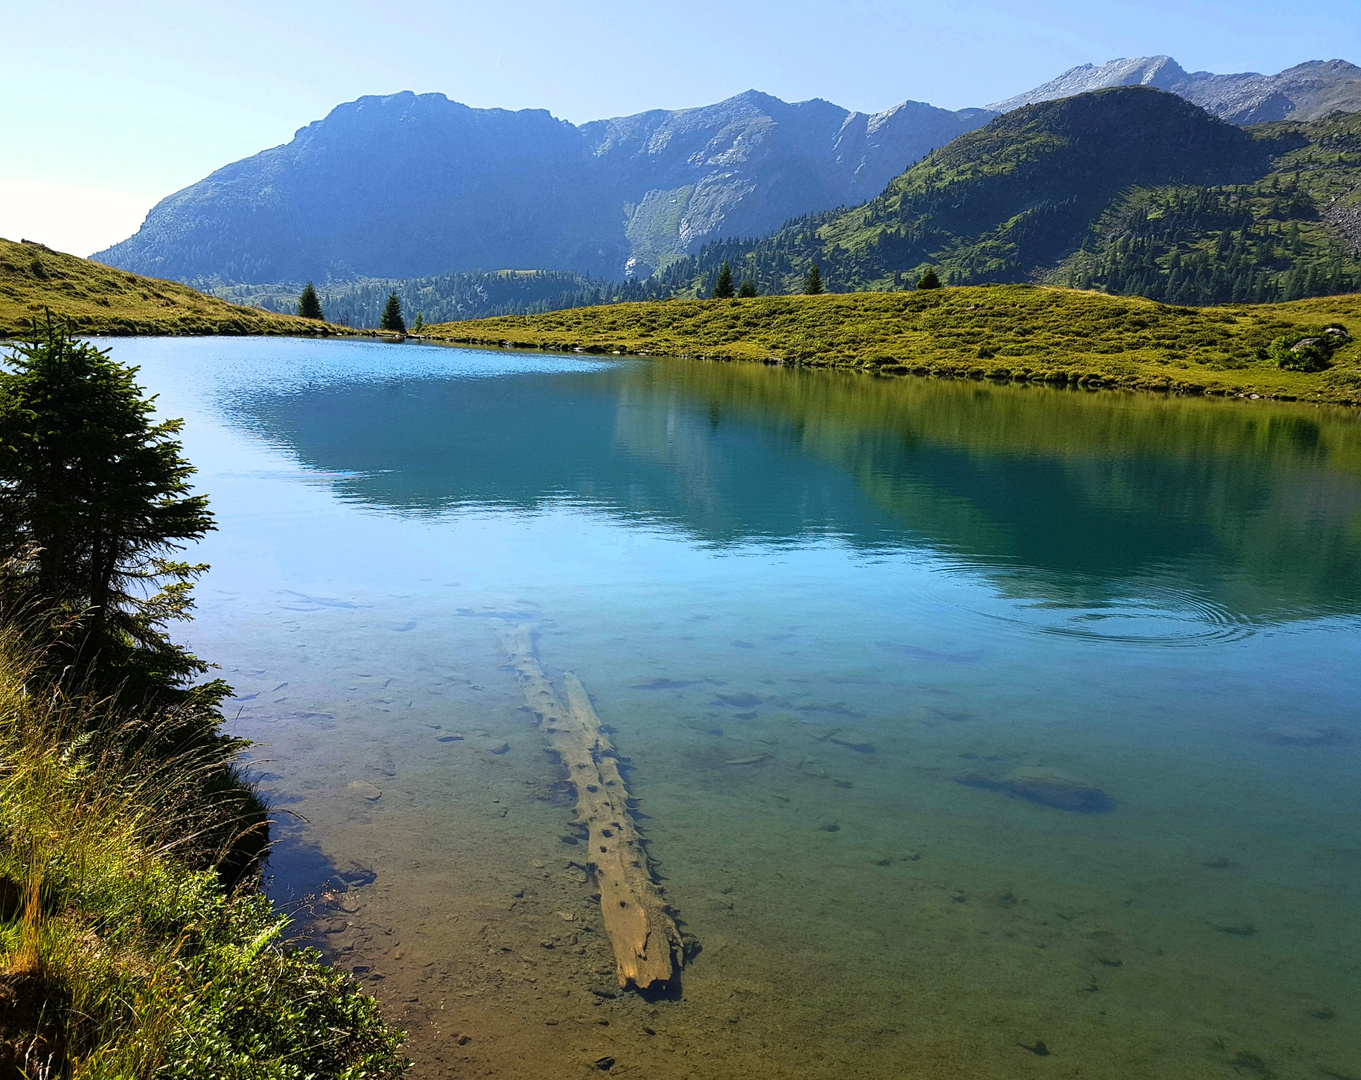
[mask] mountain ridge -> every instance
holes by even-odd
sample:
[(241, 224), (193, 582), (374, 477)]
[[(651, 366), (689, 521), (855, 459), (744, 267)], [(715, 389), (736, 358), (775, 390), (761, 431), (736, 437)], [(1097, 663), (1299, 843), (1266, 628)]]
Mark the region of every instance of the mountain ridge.
[(575, 126), (542, 110), (476, 110), (439, 94), (370, 96), (335, 107), (325, 118), (298, 129), (292, 141), (224, 167), (156, 204), (136, 235), (91, 257), (121, 268), (191, 281), (210, 279), (250, 282), (361, 275), (397, 277), (502, 267), (559, 268), (612, 277), (648, 275), (653, 267), (726, 232), (766, 232), (805, 209), (863, 201), (924, 153), (991, 118), (982, 110), (949, 111), (910, 101), (878, 114), (859, 113), (818, 99), (793, 104), (750, 90), (709, 107), (648, 112)]
[(1164, 90), (1236, 125), (1361, 109), (1361, 69), (1343, 61), (1310, 61), (1275, 75), (1188, 73), (1168, 56), (1086, 64), (989, 109), (944, 110), (912, 99), (876, 113), (849, 110), (820, 98), (791, 103), (752, 89), (705, 107), (657, 110), (574, 125), (543, 110), (475, 109), (439, 94), (367, 96), (337, 106), (326, 116), (298, 129), (291, 141), (226, 166), (157, 203), (135, 235), (91, 257), (117, 267), (214, 289), (225, 284), (263, 285), (308, 280), (406, 279), (507, 269), (564, 271), (606, 280), (641, 280), (725, 237), (770, 235), (792, 219), (870, 202), (911, 164), (1017, 105), (1132, 85)]
[(1336, 110), (1347, 112), (1361, 111), (1361, 68), (1342, 60), (1308, 61), (1273, 75), (1254, 73), (1217, 74), (1205, 71), (1188, 73), (1170, 56), (1161, 56), (1115, 59), (1100, 66), (1084, 63), (1033, 89), (987, 106), (990, 111), (1004, 113), (1025, 105), (1118, 86), (1143, 85), (1173, 93), (1233, 124), (1246, 125), (1291, 119), (1303, 121), (1318, 119)]

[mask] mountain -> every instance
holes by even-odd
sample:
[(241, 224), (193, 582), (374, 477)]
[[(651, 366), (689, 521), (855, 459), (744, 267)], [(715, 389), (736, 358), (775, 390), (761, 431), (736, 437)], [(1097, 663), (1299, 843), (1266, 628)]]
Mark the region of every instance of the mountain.
[(798, 291), (808, 267), (816, 263), (833, 291), (911, 287), (927, 266), (935, 266), (948, 283), (1047, 281), (1189, 303), (1285, 299), (1361, 288), (1361, 113), (1305, 124), (1277, 123), (1246, 129), (1224, 122), (1173, 94), (1135, 85), (1020, 107), (942, 147), (892, 181), (881, 195), (863, 206), (795, 219), (766, 240), (714, 242), (655, 276), (652, 287), (682, 295), (708, 292), (721, 262), (731, 262), (736, 276), (753, 278), (762, 293)]
[(1168, 55), (1133, 59), (1117, 59), (1100, 66), (1081, 65), (1032, 90), (989, 106), (990, 111), (1002, 113), (1027, 105), (1118, 86), (1146, 86), (1176, 94), (1231, 123), (1245, 125), (1290, 119), (1300, 121), (1319, 119), (1335, 111), (1361, 112), (1361, 68), (1341, 60), (1307, 62), (1270, 76), (1255, 73), (1219, 74), (1204, 72), (1187, 73)]
[(292, 141), (225, 167), (155, 205), (137, 235), (93, 256), (110, 266), (182, 280), (256, 283), (363, 276), (393, 278), (506, 268), (570, 270), (614, 278), (639, 276), (719, 235), (766, 233), (794, 215), (863, 201), (928, 151), (986, 122), (992, 114), (982, 110), (949, 111), (912, 101), (875, 115), (853, 112), (819, 99), (792, 104), (752, 91), (709, 107), (647, 113), (575, 126), (540, 110), (474, 109), (435, 94), (359, 98), (297, 132)]

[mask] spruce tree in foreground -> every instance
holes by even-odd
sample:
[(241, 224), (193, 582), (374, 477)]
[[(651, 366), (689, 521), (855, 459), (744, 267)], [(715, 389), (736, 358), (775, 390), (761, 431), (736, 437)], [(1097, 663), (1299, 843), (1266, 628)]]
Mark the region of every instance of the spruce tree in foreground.
[(380, 330), (402, 333), (407, 332), (401, 309), (400, 299), (394, 290), (388, 298), (380, 323)]
[(716, 282), (712, 294), (713, 299), (731, 299), (734, 295), (733, 279), (730, 264), (726, 261), (721, 264)]
[(12, 347), (0, 372), (0, 550), (30, 602), (65, 622), (63, 636), (79, 666), (115, 664), (126, 678), (139, 671), (151, 684), (172, 685), (207, 670), (205, 665), (168, 639), (165, 623), (188, 615), (190, 581), (205, 568), (171, 560), (170, 556), (214, 527), (205, 496), (190, 494), (189, 479), (195, 471), (181, 454), (180, 419), (153, 420), (154, 403), (134, 381), (135, 371), (111, 359), (109, 354), (53, 325), (50, 314), (46, 325)]
[(805, 279), (804, 290), (805, 295), (817, 295), (824, 292), (824, 287), (819, 267), (814, 265), (809, 268)]
[(297, 315), (304, 318), (321, 321), (325, 321), (322, 307), (312, 283), (308, 282), (300, 296), (297, 309)]
[(941, 287), (941, 282), (934, 268), (928, 268), (917, 284), (917, 288), (922, 290), (937, 289)]
[(737, 294), (739, 298), (752, 298), (758, 295), (757, 287), (752, 279), (747, 278), (742, 281)]

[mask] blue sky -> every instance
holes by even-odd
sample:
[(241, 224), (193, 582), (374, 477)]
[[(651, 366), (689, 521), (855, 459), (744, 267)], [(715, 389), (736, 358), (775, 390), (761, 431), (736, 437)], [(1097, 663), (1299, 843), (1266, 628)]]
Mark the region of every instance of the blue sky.
[(677, 3), (504, 0), (474, 3), (240, 0), (231, 4), (124, 0), (1, 0), (7, 46), (0, 83), (4, 151), (0, 156), (0, 237), (35, 239), (83, 255), (131, 234), (154, 202), (224, 164), (290, 139), (296, 129), (362, 94), (438, 91), (472, 106), (545, 109), (575, 122), (657, 108), (706, 104), (752, 87), (792, 101), (818, 97), (873, 112), (910, 98), (952, 108), (986, 104), (1038, 84), (1077, 64), (1166, 52), (1190, 70), (1274, 72), (1308, 59), (1361, 59), (1361, 12), (1355, 0), (1312, 0), (1308, 3), (1203, 0), (996, 2), (681, 0)]

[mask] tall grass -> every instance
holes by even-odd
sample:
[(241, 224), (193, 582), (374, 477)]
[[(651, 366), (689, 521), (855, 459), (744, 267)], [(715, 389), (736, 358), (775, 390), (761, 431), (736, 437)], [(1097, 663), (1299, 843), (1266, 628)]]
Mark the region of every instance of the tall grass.
[(399, 1034), (386, 1027), (373, 1000), (361, 995), (347, 976), (322, 964), (316, 953), (286, 944), (287, 923), (249, 881), (232, 889), (214, 868), (225, 848), (221, 824), (242, 822), (231, 788), (212, 782), (222, 766), (217, 749), (198, 743), (168, 755), (156, 727), (177, 725), (175, 717), (127, 710), (114, 699), (72, 692), (38, 675), (44, 668), (20, 625), (0, 623), (0, 1076), (43, 1078), (260, 1077), (385, 1077), (400, 1074)]

